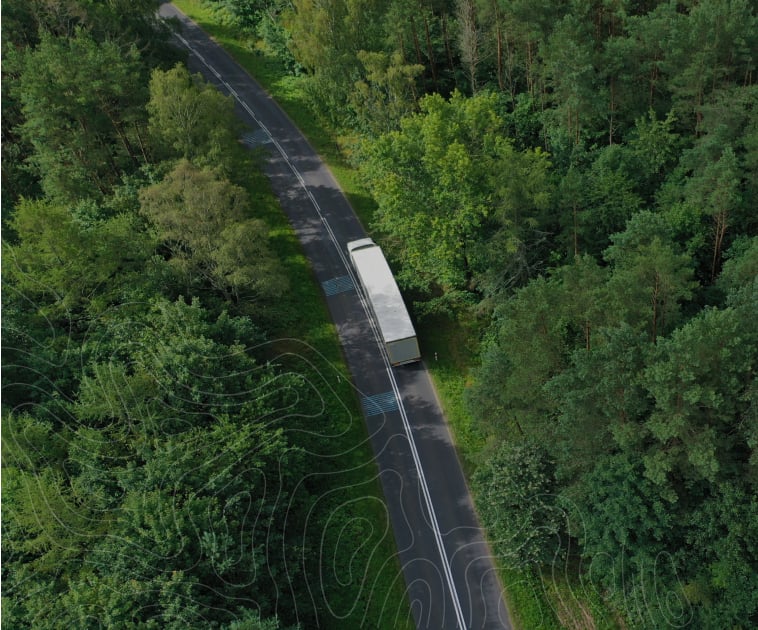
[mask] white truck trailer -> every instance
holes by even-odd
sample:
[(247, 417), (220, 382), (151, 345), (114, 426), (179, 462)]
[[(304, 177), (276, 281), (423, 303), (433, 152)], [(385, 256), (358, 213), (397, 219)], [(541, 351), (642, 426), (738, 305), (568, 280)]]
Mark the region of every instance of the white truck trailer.
[(382, 251), (369, 237), (347, 243), (347, 247), (352, 263), (371, 306), (392, 366), (409, 363), (420, 360), (420, 353), (415, 331), (396, 282)]

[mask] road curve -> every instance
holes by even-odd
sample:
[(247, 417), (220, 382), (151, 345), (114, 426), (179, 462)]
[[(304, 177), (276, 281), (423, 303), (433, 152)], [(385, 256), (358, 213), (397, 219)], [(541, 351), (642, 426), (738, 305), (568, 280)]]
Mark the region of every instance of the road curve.
[(509, 616), (489, 550), (484, 539), (446, 422), (424, 364), (391, 369), (346, 255), (346, 243), (365, 236), (365, 232), (332, 175), (296, 127), (272, 99), (231, 57), (173, 5), (164, 3), (159, 10), (163, 17), (176, 17), (181, 24), (180, 42), (190, 50), (190, 68), (200, 72), (223, 92), (234, 96), (240, 118), (251, 130), (245, 137), (268, 148), (265, 170), (322, 288), (356, 387), (360, 395), (415, 623), (419, 629), (510, 629)]

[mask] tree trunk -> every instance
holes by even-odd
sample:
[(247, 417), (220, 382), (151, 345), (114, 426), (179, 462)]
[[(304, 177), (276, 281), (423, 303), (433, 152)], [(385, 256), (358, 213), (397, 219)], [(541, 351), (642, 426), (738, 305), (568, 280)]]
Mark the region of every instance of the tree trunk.
[(610, 110), (609, 133), (609, 145), (613, 145), (614, 129), (614, 121), (616, 105), (615, 102), (615, 84), (614, 77), (610, 77)]
[(534, 78), (532, 75), (532, 65), (533, 65), (531, 41), (527, 39), (526, 46), (525, 68), (527, 85), (527, 90), (531, 97), (535, 97), (535, 83)]
[(130, 142), (123, 129), (123, 126), (110, 111), (108, 108), (103, 107), (103, 110), (106, 114), (120, 139), (122, 144), (127, 152), (133, 163), (137, 167), (139, 167), (139, 160)]
[(455, 66), (451, 48), (449, 38), (447, 27), (447, 19), (446, 14), (443, 13), (442, 20), (443, 37), (445, 45), (448, 60), (449, 68), (454, 77), (455, 75)]
[(420, 46), (417, 33), (415, 20), (412, 14), (410, 20), (415, 51), (416, 53), (417, 63), (420, 65), (424, 65), (423, 60), (420, 49)]
[(478, 85), (477, 80), (477, 69), (480, 61), (479, 38), (479, 34), (476, 19), (476, 8), (473, 0), (458, 0), (457, 7), (457, 16), (460, 27), (459, 36), (459, 46), (462, 60), (467, 64), (470, 83), (472, 93), (476, 93)]
[(504, 38), (504, 42), (507, 52), (507, 72), (508, 88), (511, 98), (512, 106), (515, 110), (516, 105), (516, 101), (515, 97), (516, 93), (516, 88), (514, 80), (514, 73), (513, 68), (514, 62), (513, 57), (514, 51), (512, 46), (508, 39), (508, 34), (507, 29), (503, 28)]
[(424, 20), (425, 33), (427, 48), (427, 52), (435, 90), (438, 90), (438, 82), (436, 70), (436, 65), (432, 45), (429, 26), (428, 20), (425, 15)]
[(501, 23), (497, 2), (493, 1), (493, 12), (495, 23), (496, 51), (496, 68), (498, 84), (500, 91), (504, 91), (503, 70), (503, 47)]
[(403, 64), (407, 64), (407, 57), (405, 49), (404, 40), (401, 33), (399, 31), (398, 33), (398, 42), (402, 60)]
[(656, 345), (657, 339), (659, 312), (660, 282), (660, 277), (657, 272), (655, 275), (655, 281), (651, 298), (653, 312), (652, 313), (652, 343)]
[(715, 215), (714, 236), (714, 245), (712, 261), (711, 277), (711, 281), (714, 281), (720, 270), (720, 264), (724, 239), (728, 226), (728, 212), (725, 210), (721, 210)]
[(654, 60), (651, 72), (649, 86), (649, 102), (648, 107), (652, 109), (653, 107), (655, 91), (655, 85), (658, 78), (658, 71), (657, 60), (658, 59)]
[(134, 125), (135, 133), (139, 143), (141, 153), (146, 164), (150, 163), (150, 159), (147, 148), (140, 132), (139, 126), (136, 122)]
[(574, 255), (575, 258), (578, 258), (579, 253), (578, 242), (578, 205), (574, 199), (572, 206), (573, 214), (573, 233)]

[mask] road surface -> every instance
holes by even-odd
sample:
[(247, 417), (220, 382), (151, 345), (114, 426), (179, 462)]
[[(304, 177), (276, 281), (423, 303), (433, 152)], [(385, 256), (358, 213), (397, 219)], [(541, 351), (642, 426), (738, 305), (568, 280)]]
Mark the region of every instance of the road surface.
[(509, 616), (488, 547), (485, 543), (452, 440), (428, 374), (422, 363), (393, 369), (389, 366), (347, 257), (346, 243), (367, 235), (330, 172), (293, 123), (263, 89), (207, 35), (171, 4), (161, 5), (161, 16), (178, 18), (181, 24), (180, 42), (190, 50), (190, 70), (200, 72), (226, 94), (233, 94), (241, 120), (250, 128), (245, 138), (269, 148), (265, 169), (321, 286), (342, 344), (345, 357), (361, 399), (414, 619), (419, 629), (510, 629)]

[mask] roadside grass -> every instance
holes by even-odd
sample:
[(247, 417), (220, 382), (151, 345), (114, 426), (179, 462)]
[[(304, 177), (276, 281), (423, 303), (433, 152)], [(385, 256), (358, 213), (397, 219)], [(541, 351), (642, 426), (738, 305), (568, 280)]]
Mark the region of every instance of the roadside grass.
[[(309, 108), (302, 78), (292, 76), (252, 38), (241, 39), (238, 32), (219, 23), (213, 11), (200, 0), (174, 0), (174, 4), (195, 21), (232, 55), (279, 103), (329, 167), (365, 227), (369, 227), (376, 205), (342, 151), (350, 144), (351, 138), (338, 138), (337, 133), (318, 121)], [(492, 438), (480, 431), (465, 404), (465, 389), (471, 382), (471, 370), (476, 363), (481, 332), (486, 324), (469, 313), (456, 318), (433, 316), (422, 319), (417, 326), (421, 349), (452, 431), (468, 479), (472, 474)], [(525, 629), (538, 628), (549, 630), (565, 627), (609, 629), (620, 627), (594, 589), (586, 590), (575, 577), (564, 575), (541, 575), (528, 571), (515, 571), (500, 565), (498, 570), (515, 628)], [(320, 291), (294, 234), (272, 195), (266, 213), (275, 247), (298, 294), (298, 315), (295, 320), (287, 321), (281, 332), (300, 336), (328, 361), (339, 366), (346, 376), (339, 398), (352, 401), (351, 413), (361, 415), (355, 397), (348, 385), (347, 371), (342, 360), (337, 338)], [(403, 584), (376, 585), (377, 592), (386, 587), (389, 602), (394, 596), (404, 600)], [(362, 423), (353, 423), (353, 427), (346, 437), (362, 443), (367, 438)], [(413, 627), (411, 620), (393, 619), (386, 628)], [(379, 522), (387, 516), (377, 504), (371, 513)], [(254, 195), (268, 185), (259, 182), (254, 188)], [(385, 559), (395, 552), (391, 541)], [(377, 497), (382, 497), (378, 485), (374, 484)], [(381, 560), (371, 566), (381, 568)], [(342, 623), (334, 627), (348, 627)]]
[(416, 326), (425, 363), (433, 379), (442, 404), (445, 415), (453, 430), (456, 446), (462, 461), (467, 478), (471, 477), (476, 468), (477, 461), (486, 446), (487, 436), (482, 433), (466, 409), (465, 390), (471, 379), (470, 372), (476, 362), (479, 337), (483, 323), (476, 320), (475, 316), (454, 319), (445, 315), (430, 315), (421, 319)]

